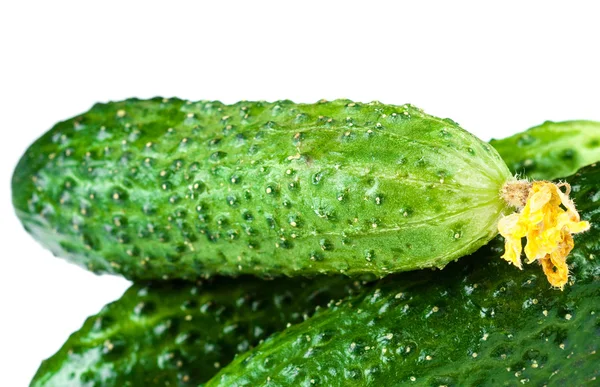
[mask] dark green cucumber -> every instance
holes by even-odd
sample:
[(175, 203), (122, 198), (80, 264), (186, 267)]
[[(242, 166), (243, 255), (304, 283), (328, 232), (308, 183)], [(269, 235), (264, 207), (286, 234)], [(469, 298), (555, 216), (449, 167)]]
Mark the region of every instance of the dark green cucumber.
[(333, 300), (338, 300), (356, 291), (360, 285), (345, 278), (333, 277), (312, 280), (302, 279), (281, 279), (270, 281), (242, 277), (235, 279), (222, 277), (196, 284), (181, 282), (156, 282), (135, 284), (117, 301), (108, 305), (98, 314), (89, 318), (78, 332), (74, 333), (55, 355), (43, 362), (30, 386), (196, 386), (212, 377), (222, 365), (228, 364), (236, 353), (246, 351), (273, 333), (307, 318), (318, 308)]
[(340, 100), (310, 104), (247, 102), (227, 105), (218, 102), (151, 99), (98, 104), (84, 114), (58, 124), (29, 148), (17, 167), (13, 179), (13, 203), (27, 230), (54, 253), (97, 272), (119, 273), (130, 279), (193, 278), (206, 274), (311, 275), (320, 273), (373, 274), (380, 275), (425, 267), (441, 267), (487, 243), (497, 232), (495, 224), (507, 207), (498, 196), (501, 187), (511, 174), (495, 150), (465, 131), (451, 120), (432, 117), (411, 106), (393, 106), (375, 102), (364, 104)]
[(503, 247), (499, 238), (475, 254), (450, 265), (442, 271), (422, 271), (390, 276), (343, 302), (331, 303), (329, 308), (316, 316), (273, 336), (253, 350), (239, 356), (209, 382), (208, 386), (389, 386), (404, 385), (431, 386), (491, 386), (542, 385), (571, 386), (596, 385), (600, 376), (600, 202), (600, 167), (593, 164), (568, 179), (582, 217), (592, 222), (592, 230), (576, 236), (576, 245), (571, 255), (572, 281), (562, 292), (550, 288), (541, 270), (529, 266), (520, 272), (499, 258)]
[(549, 121), (526, 131), (507, 138), (490, 142), (502, 157), (512, 172), (535, 179), (552, 179), (569, 176), (577, 171), (581, 167), (600, 160), (600, 122), (578, 120), (578, 121), (553, 122)]

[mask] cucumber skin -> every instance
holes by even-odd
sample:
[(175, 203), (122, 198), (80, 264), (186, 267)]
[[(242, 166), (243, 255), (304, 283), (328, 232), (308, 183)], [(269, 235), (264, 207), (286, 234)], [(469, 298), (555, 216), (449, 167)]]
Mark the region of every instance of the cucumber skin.
[(236, 354), (251, 348), (274, 332), (284, 329), (286, 325), (300, 322), (312, 315), (315, 310), (333, 300), (337, 300), (357, 292), (361, 284), (343, 277), (330, 277), (312, 280), (304, 279), (280, 279), (269, 281), (245, 277), (235, 279), (220, 277), (196, 283), (177, 281), (157, 281), (132, 285), (120, 299), (104, 307), (100, 313), (87, 319), (82, 328), (73, 334), (56, 354), (43, 362), (30, 385), (36, 387), (67, 386), (195, 386), (206, 381), (218, 372), (218, 366), (228, 364)]
[(496, 149), (513, 173), (540, 180), (545, 179), (549, 180), (568, 176), (576, 172), (581, 167), (600, 160), (600, 122), (578, 120), (559, 122), (546, 121), (542, 124), (528, 130), (500, 140), (491, 139), (490, 144)]
[(416, 385), (421, 386), (506, 385), (593, 385), (600, 376), (600, 306), (597, 301), (600, 294), (600, 246), (598, 239), (600, 228), (600, 167), (593, 165), (566, 180), (572, 185), (574, 197), (583, 218), (592, 222), (592, 231), (578, 235), (570, 260), (573, 282), (562, 292), (550, 289), (540, 268), (528, 266), (521, 272), (499, 258), (503, 247), (499, 237), (475, 254), (449, 266), (442, 271), (423, 271), (390, 276), (341, 304), (335, 303), (315, 317), (273, 336), (253, 350), (239, 356), (209, 382), (207, 386), (283, 386)]
[(58, 124), (26, 151), (13, 176), (13, 202), (26, 230), (54, 253), (98, 273), (118, 273), (130, 279), (182, 278), (193, 279), (208, 274), (307, 275), (341, 273), (349, 275), (372, 273), (379, 275), (431, 266), (441, 267), (487, 243), (496, 233), (495, 223), (505, 209), (497, 194), (510, 173), (495, 150), (449, 121), (432, 117), (413, 107), (355, 103), (341, 100), (311, 104), (245, 102), (227, 106), (217, 102), (192, 102), (159, 99), (133, 100), (96, 105), (83, 115)]

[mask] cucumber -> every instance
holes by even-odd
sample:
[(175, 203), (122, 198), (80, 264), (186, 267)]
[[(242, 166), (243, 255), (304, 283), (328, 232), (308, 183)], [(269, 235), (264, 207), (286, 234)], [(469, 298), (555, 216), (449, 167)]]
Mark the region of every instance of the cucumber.
[(536, 179), (554, 179), (568, 176), (574, 173), (581, 167), (595, 162), (600, 159), (600, 122), (578, 120), (579, 121), (553, 122), (549, 121), (528, 130), (500, 140), (491, 140), (490, 142), (502, 157), (512, 172)]
[(515, 385), (596, 385), (600, 376), (600, 307), (597, 301), (600, 294), (600, 166), (593, 165), (568, 178), (583, 218), (592, 221), (592, 231), (578, 235), (571, 259), (572, 284), (562, 292), (550, 289), (540, 269), (528, 267), (522, 271), (515, 271), (499, 258), (503, 242), (498, 238), (475, 254), (450, 265), (442, 271), (423, 271), (390, 276), (342, 302), (333, 303), (318, 315), (271, 337), (253, 350), (239, 356), (209, 382), (207, 386), (347, 386), (352, 385), (377, 386), (414, 385), (418, 386)]
[(30, 386), (195, 386), (210, 379), (222, 365), (228, 364), (236, 353), (246, 351), (274, 332), (284, 329), (287, 324), (295, 324), (307, 318), (319, 307), (357, 291), (360, 284), (352, 282), (345, 277), (330, 277), (312, 281), (305, 279), (282, 279), (270, 281), (242, 277), (235, 279), (223, 277), (196, 283), (188, 283), (176, 281), (161, 281), (133, 284), (118, 301), (108, 305), (98, 314), (89, 318), (78, 332), (74, 333), (57, 353), (42, 363)]
[(369, 272), (378, 275), (427, 267), (438, 267), (474, 251), (497, 235), (496, 223), (509, 207), (498, 195), (510, 172), (496, 151), (449, 120), (433, 117), (412, 106), (385, 105), (377, 102), (364, 104), (343, 100), (298, 105), (289, 101), (267, 102), (241, 102), (230, 106), (215, 102), (155, 98), (150, 100), (131, 100), (95, 105), (90, 111), (56, 125), (28, 149), (16, 168), (12, 181), (14, 206), (27, 231), (56, 255), (64, 257), (97, 273), (118, 273), (130, 279), (182, 278), (193, 279), (207, 274), (306, 275), (341, 273), (351, 276)]

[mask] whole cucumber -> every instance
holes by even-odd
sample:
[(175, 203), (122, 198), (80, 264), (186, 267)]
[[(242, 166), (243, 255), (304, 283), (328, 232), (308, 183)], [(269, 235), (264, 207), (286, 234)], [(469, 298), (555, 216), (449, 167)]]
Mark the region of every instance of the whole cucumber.
[(331, 303), (329, 308), (316, 316), (273, 336), (253, 350), (239, 356), (209, 382), (208, 386), (348, 386), (352, 385), (377, 386), (472, 386), (558, 385), (573, 386), (596, 385), (600, 376), (600, 306), (597, 301), (600, 294), (600, 190), (600, 167), (593, 164), (568, 179), (583, 218), (592, 221), (592, 231), (578, 235), (572, 255), (572, 284), (562, 292), (550, 289), (539, 269), (531, 268), (516, 272), (499, 258), (503, 243), (499, 238), (473, 255), (450, 265), (444, 271), (422, 271), (391, 276), (340, 303)]
[(55, 355), (43, 362), (31, 383), (34, 387), (69, 386), (195, 386), (206, 381), (232, 360), (235, 354), (248, 350), (273, 333), (307, 318), (318, 308), (333, 300), (337, 300), (358, 291), (360, 284), (340, 276), (312, 280), (304, 279), (280, 279), (269, 281), (245, 277), (234, 279), (222, 277), (195, 283), (179, 281), (160, 281), (134, 284), (119, 300), (108, 305), (98, 314), (89, 318), (80, 330), (73, 334)]
[(157, 99), (131, 100), (95, 105), (90, 111), (56, 125), (25, 152), (13, 176), (13, 203), (26, 229), (52, 252), (97, 272), (119, 273), (130, 279), (176, 278), (192, 279), (205, 274), (312, 275), (321, 273), (372, 274), (380, 275), (426, 267), (441, 267), (487, 243), (497, 233), (496, 224), (508, 207), (498, 194), (511, 173), (495, 150), (449, 120), (433, 117), (409, 105), (362, 104), (344, 100), (311, 104), (248, 102), (227, 105), (217, 102)]

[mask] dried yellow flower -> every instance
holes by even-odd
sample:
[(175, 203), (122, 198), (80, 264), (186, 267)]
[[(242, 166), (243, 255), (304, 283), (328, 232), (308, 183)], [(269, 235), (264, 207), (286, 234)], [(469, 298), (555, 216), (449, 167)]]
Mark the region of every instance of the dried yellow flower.
[[(528, 184), (529, 192), (524, 207), (518, 212), (505, 217), (499, 221), (498, 230), (505, 239), (505, 252), (502, 257), (522, 270), (521, 254), (522, 250), (522, 238), (527, 237), (527, 243), (524, 249), (528, 264), (539, 260), (551, 286), (563, 289), (568, 280), (568, 268), (566, 260), (574, 245), (572, 234), (588, 230), (590, 226), (589, 222), (581, 220), (572, 200), (569, 199), (570, 187), (566, 182), (558, 185), (549, 182), (540, 181)], [(561, 191), (562, 186), (566, 188), (566, 192)]]

